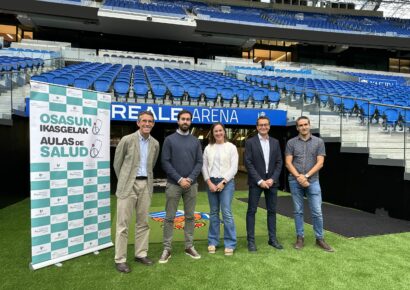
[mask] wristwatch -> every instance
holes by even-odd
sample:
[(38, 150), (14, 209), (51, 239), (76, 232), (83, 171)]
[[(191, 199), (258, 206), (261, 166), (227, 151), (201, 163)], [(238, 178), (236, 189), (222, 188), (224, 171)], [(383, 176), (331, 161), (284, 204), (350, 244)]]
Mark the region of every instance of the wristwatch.
[(311, 176), (308, 174), (306, 174), (304, 175), (306, 179), (307, 179)]

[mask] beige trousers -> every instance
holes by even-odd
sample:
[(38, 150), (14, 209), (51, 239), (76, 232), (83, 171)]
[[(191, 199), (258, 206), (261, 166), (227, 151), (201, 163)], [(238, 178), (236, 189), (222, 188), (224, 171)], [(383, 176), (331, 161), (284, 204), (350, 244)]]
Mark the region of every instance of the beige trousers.
[(130, 221), (132, 218), (133, 210), (136, 209), (135, 240), (135, 257), (147, 257), (149, 238), (149, 230), (148, 215), (151, 202), (152, 192), (148, 192), (148, 185), (147, 180), (135, 180), (133, 188), (132, 194), (125, 198), (117, 198), (117, 212), (116, 229), (115, 252), (115, 263), (121, 263), (126, 262), (127, 258), (128, 233)]

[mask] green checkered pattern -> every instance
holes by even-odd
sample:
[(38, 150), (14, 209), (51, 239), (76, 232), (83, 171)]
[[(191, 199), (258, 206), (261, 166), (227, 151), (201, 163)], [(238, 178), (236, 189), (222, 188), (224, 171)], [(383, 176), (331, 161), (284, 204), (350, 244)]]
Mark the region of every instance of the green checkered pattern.
[[(83, 251), (88, 252), (92, 249), (111, 242), (110, 189), (110, 162), (109, 157), (96, 159), (86, 156), (81, 161), (61, 158), (44, 158), (44, 162), (40, 160), (31, 161), (30, 165), (31, 173), (31, 221), (32, 243), (32, 265), (56, 259), (62, 260), (65, 256)], [(32, 82), (32, 89), (29, 100), (38, 106), (44, 107), (44, 113), (69, 113), (72, 109), (79, 111), (84, 116), (96, 116), (101, 119), (108, 118), (105, 122), (109, 124), (110, 99), (102, 97), (97, 92), (81, 90), (49, 84), (41, 84)], [(104, 140), (104, 146), (109, 146), (109, 128)], [(34, 117), (30, 112), (30, 123)], [(100, 117), (99, 113), (105, 115)]]

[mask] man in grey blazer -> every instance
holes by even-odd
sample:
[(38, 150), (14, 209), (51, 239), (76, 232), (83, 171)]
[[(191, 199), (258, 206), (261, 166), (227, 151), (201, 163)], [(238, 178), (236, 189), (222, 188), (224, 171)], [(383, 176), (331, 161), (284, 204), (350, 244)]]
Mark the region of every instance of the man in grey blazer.
[(151, 265), (154, 263), (147, 257), (149, 237), (149, 228), (148, 219), (149, 209), (153, 192), (153, 169), (156, 163), (159, 153), (159, 142), (151, 136), (150, 133), (154, 125), (154, 115), (150, 111), (140, 112), (136, 125), (140, 128), (136, 132), (123, 137), (117, 146), (113, 165), (118, 181), (116, 193), (117, 199), (116, 233), (115, 248), (115, 263), (117, 271), (128, 274), (131, 270), (127, 262), (127, 250), (129, 225), (134, 208), (136, 212), (135, 243), (135, 260), (145, 265)]
[(270, 124), (269, 118), (265, 116), (260, 116), (257, 121), (257, 135), (247, 140), (245, 144), (245, 165), (247, 169), (249, 190), (248, 207), (246, 219), (248, 249), (251, 253), (256, 251), (255, 236), (254, 232), (255, 226), (255, 215), (257, 211), (258, 203), (262, 192), (264, 192), (266, 202), (268, 231), (269, 237), (268, 244), (277, 249), (283, 249), (282, 245), (277, 241), (276, 234), (276, 214), (277, 188), (279, 185), (279, 179), (283, 163), (281, 151), (278, 140), (269, 136)]

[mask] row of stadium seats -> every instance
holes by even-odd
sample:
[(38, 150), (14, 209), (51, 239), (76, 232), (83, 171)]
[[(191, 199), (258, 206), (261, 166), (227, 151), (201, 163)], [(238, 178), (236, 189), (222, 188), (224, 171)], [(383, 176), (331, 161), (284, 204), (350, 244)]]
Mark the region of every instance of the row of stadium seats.
[(122, 10), (132, 12), (140, 12), (152, 14), (172, 16), (183, 17), (187, 16), (187, 15), (184, 9), (178, 5), (174, 5), (174, 3), (170, 2), (146, 3), (140, 3), (139, 1), (127, 0), (106, 0), (103, 6), (104, 9)]
[(265, 17), (271, 22), (279, 25), (292, 26), (305, 26), (310, 28), (314, 28), (328, 30), (335, 30), (356, 32), (377, 33), (395, 33), (399, 35), (410, 36), (410, 27), (409, 23), (404, 23), (401, 21), (397, 21), (393, 19), (387, 20), (383, 18), (339, 15), (330, 15), (314, 13), (304, 13), (289, 11), (274, 11), (276, 12), (268, 13)]
[(344, 72), (345, 74), (356, 77), (360, 80), (362, 79), (365, 80), (372, 80), (373, 85), (374, 84), (378, 84), (387, 86), (396, 85), (405, 85), (407, 81), (404, 77), (400, 76), (383, 75), (379, 74), (360, 73), (356, 72)]
[(291, 11), (258, 9), (242, 9), (232, 8), (229, 13), (223, 12), (216, 7), (209, 8), (205, 7), (195, 8), (192, 10), (198, 15), (203, 15), (216, 20), (220, 19), (224, 21), (247, 22), (253, 22), (256, 24), (272, 24), (282, 26), (292, 26), (302, 28), (310, 28), (324, 30), (343, 31), (378, 34), (393, 34), (410, 37), (410, 21), (405, 21), (397, 19), (388, 19), (372, 17), (354, 16), (338, 15), (334, 14), (310, 13), (303, 13)]
[(27, 68), (31, 69), (36, 68), (42, 67), (44, 64), (44, 60), (40, 58), (15, 57), (1, 56), (0, 57), (0, 72), (9, 72), (14, 71), (23, 70)]
[(258, 12), (242, 12), (244, 11), (226, 13), (216, 9), (200, 8), (195, 8), (193, 11), (196, 15), (209, 17), (213, 19), (231, 20), (233, 21), (246, 22), (264, 24), (270, 24), (271, 22), (262, 18), (260, 13)]
[(123, 55), (109, 54), (103, 54), (103, 57), (114, 57), (125, 58), (141, 60), (158, 61), (174, 63), (185, 64), (191, 64), (191, 62), (190, 61), (186, 61), (173, 59), (163, 58), (146, 57), (127, 55), (128, 56)]
[(272, 77), (249, 75), (245, 78), (248, 82), (280, 92), (281, 96), (289, 98), (289, 103), (317, 104), (320, 108), (327, 108), (346, 116), (351, 116), (354, 114), (360, 118), (363, 124), (365, 119), (370, 122), (373, 120), (382, 120), (386, 131), (388, 129), (395, 130), (398, 125), (402, 128), (410, 125), (410, 86), (401, 85), (389, 87), (365, 83), (350, 81), (327, 80), (306, 78), (300, 78), (282, 77), (276, 76)]
[(6, 48), (0, 49), (0, 56), (16, 57), (25, 58), (35, 59), (50, 60), (49, 62), (60, 57), (61, 57), (61, 52), (57, 51), (43, 50), (37, 49), (17, 48), (9, 47), (11, 48)]
[(381, 86), (361, 82), (332, 80), (305, 78), (270, 76), (265, 76), (247, 75), (246, 80), (252, 83), (264, 87), (281, 91), (299, 97), (303, 94), (306, 98), (310, 99), (314, 96), (326, 95), (345, 96), (350, 96), (356, 98), (368, 99), (371, 100), (375, 98), (386, 101), (387, 105), (389, 100), (393, 100), (393, 102), (408, 102), (410, 99), (410, 87), (408, 86), (399, 85), (391, 87)]
[(145, 67), (137, 66), (133, 68), (129, 65), (122, 66), (118, 64), (82, 63), (68, 66), (64, 68), (34, 76), (30, 79), (39, 81), (87, 89), (92, 89), (103, 92), (108, 92), (119, 98), (154, 98), (156, 102), (161, 102), (165, 99), (169, 99), (176, 103), (184, 100), (196, 104), (200, 101), (205, 101), (209, 104), (220, 102), (228, 105), (240, 102), (250, 105), (266, 103), (279, 105), (280, 97), (279, 93), (229, 77), (216, 73), (188, 70)]

